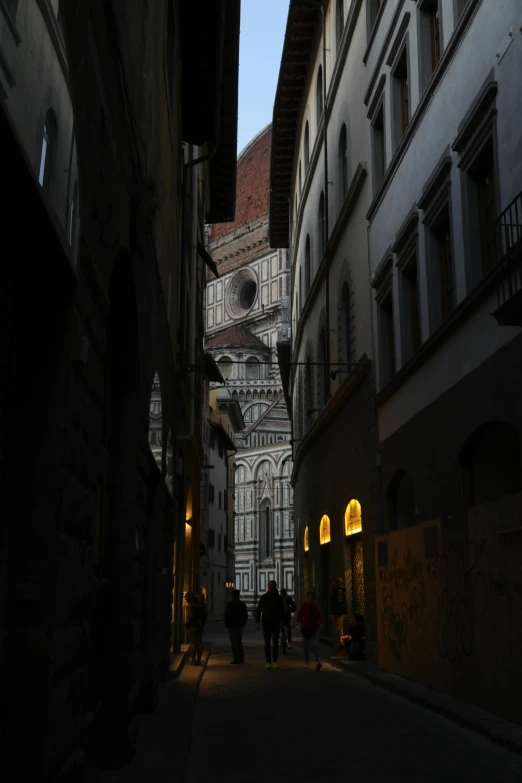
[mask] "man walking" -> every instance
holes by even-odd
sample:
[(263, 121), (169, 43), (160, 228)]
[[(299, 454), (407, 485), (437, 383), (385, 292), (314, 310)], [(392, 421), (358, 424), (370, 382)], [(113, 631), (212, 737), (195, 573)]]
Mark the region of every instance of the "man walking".
[(336, 657), (340, 657), (344, 655), (344, 650), (341, 650), (341, 638), (343, 634), (343, 628), (344, 618), (347, 613), (346, 590), (344, 586), (344, 582), (342, 578), (336, 578), (333, 583), (330, 605), (330, 613), (332, 621), (332, 648), (336, 651), (332, 654)]
[(263, 631), (265, 646), (266, 669), (279, 669), (278, 662), (277, 664), (279, 640), (279, 634), (283, 617), (283, 603), (275, 581), (269, 581), (267, 593), (262, 595), (255, 613), (256, 625), (256, 630), (259, 630), (261, 618), (262, 619)]
[(231, 601), (227, 604), (224, 618), (225, 624), (229, 631), (233, 657), (232, 664), (244, 664), (244, 651), (242, 643), (242, 633), (248, 618), (248, 612), (246, 604), (239, 599), (240, 591), (236, 589), (231, 592)]
[(291, 620), (291, 613), (296, 611), (295, 601), (288, 595), (286, 589), (282, 588), (280, 593), (283, 603), (283, 624), (286, 629), (288, 642), (288, 649), (292, 649)]

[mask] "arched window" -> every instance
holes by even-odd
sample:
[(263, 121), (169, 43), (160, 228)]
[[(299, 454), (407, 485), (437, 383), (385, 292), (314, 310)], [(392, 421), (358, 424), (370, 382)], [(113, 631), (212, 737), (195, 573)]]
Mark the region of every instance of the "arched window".
[(336, 5), (336, 42), (337, 54), (339, 51), (341, 42), (344, 29), (344, 0), (337, 0)]
[(239, 395), (239, 399), (240, 401), (244, 401), (245, 399), (245, 394), (244, 390), (240, 390)]
[(319, 335), (318, 352), (318, 365), (317, 369), (318, 385), (318, 406), (323, 409), (326, 405), (327, 401), (329, 370), (327, 363), (326, 344), (326, 332), (324, 328), (322, 328)]
[(267, 399), (272, 400), (272, 390), (268, 390), (267, 393)]
[(342, 365), (341, 372), (350, 372), (352, 333), (351, 332), (352, 327), (351, 322), (350, 291), (346, 281), (342, 286), (339, 313), (339, 353), (342, 358)]
[(325, 544), (330, 543), (331, 539), (330, 532), (330, 520), (327, 515), (323, 515), (320, 522), (320, 532), (319, 530), (320, 543), (321, 545)]
[(319, 259), (322, 259), (326, 248), (326, 235), (325, 212), (325, 203), (324, 192), (321, 192), (318, 210), (318, 237)]
[(304, 552), (308, 552), (309, 550), (309, 531), (308, 526), (306, 526), (304, 532), (304, 538), (303, 542)]
[(260, 559), (264, 560), (272, 557), (272, 537), (273, 513), (267, 501), (264, 501), (260, 510)]
[(218, 366), (223, 378), (228, 379), (232, 378), (233, 367), (233, 363), (231, 358), (227, 356), (223, 356), (218, 361)]
[(323, 112), (324, 105), (323, 94), (323, 70), (320, 64), (317, 76), (316, 89), (316, 97), (317, 119), (317, 128), (319, 128)]
[(250, 357), (246, 362), (246, 379), (249, 380), (260, 379), (260, 365), (258, 359), (254, 357)]
[(341, 173), (341, 178), (342, 192), (343, 200), (346, 196), (348, 191), (348, 150), (347, 131), (346, 124), (342, 125), (339, 141), (339, 149), (338, 158), (339, 170)]
[(235, 389), (232, 393), (232, 398), (234, 399), (238, 399), (238, 391), (236, 390)]
[(349, 502), (346, 508), (344, 517), (345, 527), (345, 535), (348, 536), (362, 532), (362, 515), (361, 504), (353, 497)]
[(266, 398), (266, 394), (264, 389), (263, 388), (260, 392), (260, 399), (264, 399)]
[(520, 449), (520, 435), (517, 428), (504, 422), (492, 421), (483, 425), (469, 437), (459, 456), (459, 460), (462, 470), (463, 494), (467, 505), (481, 504), (522, 490), (522, 479)]
[(393, 530), (413, 526), (416, 521), (415, 502), (414, 483), (412, 478), (405, 470), (400, 470), (395, 474), (390, 483), (387, 494), (389, 527)]
[(49, 109), (46, 115), (43, 131), (39, 175), (39, 183), (44, 190), (49, 193), (52, 175), (53, 157), (56, 152), (56, 147), (58, 136), (58, 128), (56, 116), (53, 110)]
[(310, 290), (311, 284), (311, 248), (310, 237), (308, 234), (306, 238), (305, 251), (305, 266), (304, 275), (305, 279), (304, 282), (304, 293), (306, 299)]
[(259, 392), (256, 390), (254, 390), (253, 393), (253, 398), (254, 400), (259, 398)]
[(248, 401), (252, 399), (252, 394), (250, 390), (247, 390), (246, 395), (246, 400)]
[(304, 146), (305, 174), (308, 170), (310, 159), (310, 141), (309, 124), (307, 120), (305, 127)]

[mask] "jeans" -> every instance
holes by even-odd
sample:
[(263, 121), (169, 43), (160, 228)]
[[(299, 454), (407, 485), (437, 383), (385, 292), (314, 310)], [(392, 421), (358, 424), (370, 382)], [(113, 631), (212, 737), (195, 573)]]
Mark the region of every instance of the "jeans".
[(320, 662), (319, 661), (319, 647), (320, 635), (318, 631), (316, 631), (313, 636), (307, 636), (303, 635), (304, 648), (305, 660), (308, 664), (310, 657), (310, 649), (314, 657), (316, 663)]
[(202, 653), (202, 641), (203, 629), (189, 629), (187, 631), (187, 636), (190, 646), (188, 652), (188, 657), (190, 657), (192, 661), (200, 662)]
[[(263, 631), (265, 647), (265, 652), (266, 662), (270, 663), (271, 661), (276, 662), (278, 658), (279, 639), (280, 623), (275, 624), (263, 624)], [(272, 644), (272, 656), (271, 653), (271, 642)]]
[(234, 662), (239, 663), (244, 663), (244, 649), (242, 643), (242, 630), (241, 626), (236, 628), (229, 628), (229, 635), (231, 643)]
[(283, 620), (282, 625), (286, 628), (288, 644), (290, 645), (292, 644), (291, 625), (291, 617), (289, 616), (284, 619)]

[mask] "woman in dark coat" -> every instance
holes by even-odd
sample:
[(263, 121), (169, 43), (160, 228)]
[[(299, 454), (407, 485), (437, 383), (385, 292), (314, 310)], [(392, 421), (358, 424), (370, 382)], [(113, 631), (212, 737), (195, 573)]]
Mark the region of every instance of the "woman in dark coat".
[(322, 628), (321, 614), (319, 606), (314, 601), (315, 595), (311, 591), (307, 593), (306, 600), (301, 604), (296, 618), (301, 627), (301, 632), (303, 637), (305, 660), (305, 668), (309, 668), (310, 649), (312, 649), (316, 664), (316, 670), (320, 670), (322, 666), (319, 659), (319, 629)]

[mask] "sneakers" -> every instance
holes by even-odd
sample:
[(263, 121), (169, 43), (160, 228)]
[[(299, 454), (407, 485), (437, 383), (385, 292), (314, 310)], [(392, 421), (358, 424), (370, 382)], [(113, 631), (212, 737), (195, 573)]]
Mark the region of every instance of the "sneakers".
[(270, 663), (266, 663), (265, 665), (265, 669), (270, 669), (272, 668), (272, 664)]
[(319, 671), (322, 667), (322, 665), (319, 661), (316, 666), (316, 671)]
[(280, 668), (278, 663), (277, 662), (273, 662), (271, 665), (272, 669), (278, 669)]

